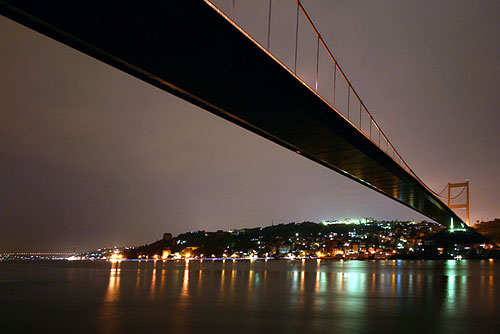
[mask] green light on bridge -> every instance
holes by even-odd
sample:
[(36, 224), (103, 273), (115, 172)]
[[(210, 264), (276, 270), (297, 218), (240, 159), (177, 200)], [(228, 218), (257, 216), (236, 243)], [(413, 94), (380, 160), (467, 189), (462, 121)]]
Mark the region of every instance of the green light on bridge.
[(460, 223), (460, 227), (455, 228), (454, 226), (453, 217), (451, 217), (451, 223), (449, 228), (449, 232), (452, 233), (460, 231), (466, 231), (466, 227), (465, 229), (463, 223)]

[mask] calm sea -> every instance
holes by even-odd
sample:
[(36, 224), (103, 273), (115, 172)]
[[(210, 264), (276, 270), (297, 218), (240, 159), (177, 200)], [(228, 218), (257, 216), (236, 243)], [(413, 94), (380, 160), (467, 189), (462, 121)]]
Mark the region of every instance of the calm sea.
[(342, 262), (307, 260), (283, 261), (204, 261), (139, 262), (125, 261), (119, 263), (97, 262), (50, 262), (0, 263), (0, 333), (264, 333), (500, 333), (500, 261), (485, 260), (441, 261), (348, 261)]

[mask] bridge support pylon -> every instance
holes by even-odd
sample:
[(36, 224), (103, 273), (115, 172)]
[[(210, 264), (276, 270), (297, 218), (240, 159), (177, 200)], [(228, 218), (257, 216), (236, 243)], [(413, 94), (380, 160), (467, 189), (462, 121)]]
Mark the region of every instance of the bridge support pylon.
[[(467, 178), (466, 182), (458, 183), (454, 183), (448, 182), (447, 189), (448, 187), (448, 207), (451, 209), (465, 208), (466, 210), (466, 223), (469, 227), (470, 225), (470, 203), (469, 198), (470, 200), (469, 193), (469, 181)], [(454, 198), (451, 198), (451, 189), (453, 188), (464, 188), (466, 191), (466, 203), (464, 204), (451, 204), (451, 200)]]

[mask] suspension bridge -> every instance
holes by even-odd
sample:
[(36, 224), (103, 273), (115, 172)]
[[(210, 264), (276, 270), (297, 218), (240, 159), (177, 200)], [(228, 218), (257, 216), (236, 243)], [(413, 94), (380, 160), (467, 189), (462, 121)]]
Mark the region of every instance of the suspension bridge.
[[(289, 1), (291, 17), (286, 20), (295, 23), (290, 33), (294, 36), (289, 55), (281, 58), (273, 52), (273, 19), (282, 14), (272, 0), (265, 3), (265, 14), (260, 25), (266, 30), (262, 38), (255, 37), (239, 23), (236, 15), (240, 1), (177, 0), (161, 1), (76, 1), (0, 0), (0, 13), (9, 18), (128, 73), (289, 149), (423, 214), (446, 227), (466, 229), (467, 225), (411, 169), (384, 133), (342, 69), (300, 0)], [(303, 62), (303, 44), (310, 44), (306, 51), (314, 56)], [(308, 43), (304, 43), (304, 28), (309, 31)]]

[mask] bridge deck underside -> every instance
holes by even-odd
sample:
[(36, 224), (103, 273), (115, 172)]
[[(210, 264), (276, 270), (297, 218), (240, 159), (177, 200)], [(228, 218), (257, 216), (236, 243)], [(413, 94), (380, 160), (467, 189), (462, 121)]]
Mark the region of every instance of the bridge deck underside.
[(461, 220), (423, 185), (297, 79), (221, 16), (201, 0), (137, 1), (70, 1), (62, 0), (40, 1), (0, 0), (0, 12), (6, 16), (180, 97), (292, 150), (299, 151), (305, 156), (416, 210), (442, 224), (448, 226), (452, 216), (456, 222)]

